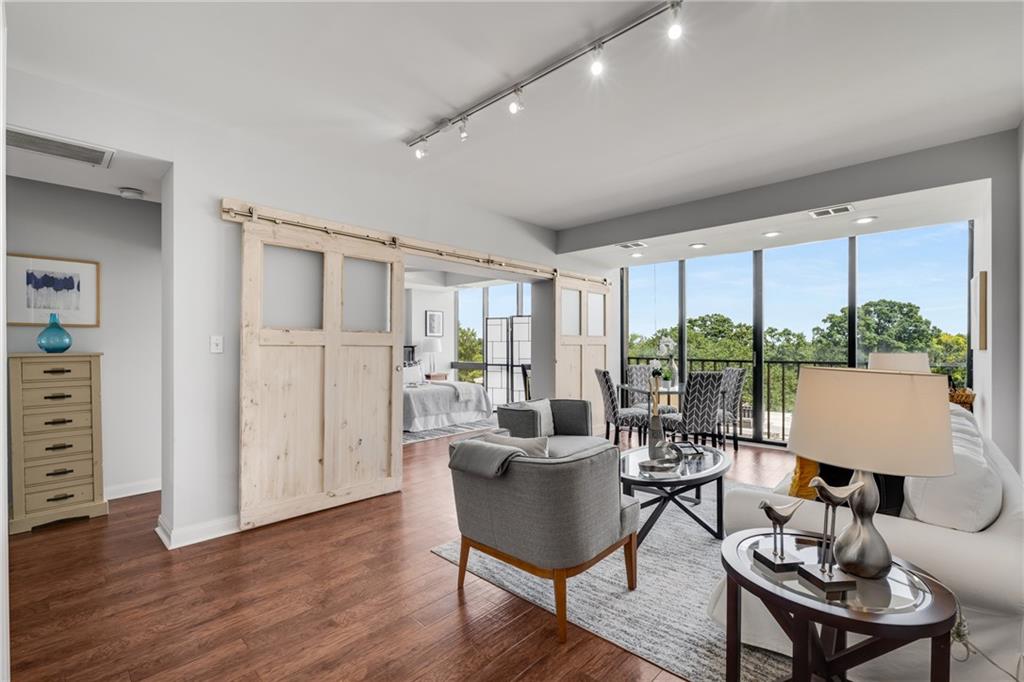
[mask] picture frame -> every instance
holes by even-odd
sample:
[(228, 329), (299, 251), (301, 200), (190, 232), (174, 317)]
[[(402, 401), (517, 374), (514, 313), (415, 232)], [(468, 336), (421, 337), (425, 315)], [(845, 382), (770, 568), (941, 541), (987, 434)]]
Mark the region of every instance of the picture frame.
[(444, 337), (444, 315), (443, 311), (433, 310), (425, 310), (425, 331), (424, 333), (426, 337)]
[(7, 294), (7, 325), (12, 326), (46, 326), (51, 313), (57, 313), (63, 327), (99, 327), (101, 318), (101, 263), (93, 260), (15, 253), (8, 253), (6, 278)]

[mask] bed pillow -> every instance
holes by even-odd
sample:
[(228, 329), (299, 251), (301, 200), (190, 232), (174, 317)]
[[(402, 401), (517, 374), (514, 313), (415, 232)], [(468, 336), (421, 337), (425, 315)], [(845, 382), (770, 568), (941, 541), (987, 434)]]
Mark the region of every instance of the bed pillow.
[(554, 436), (554, 427), (553, 418), (550, 401), (549, 399), (540, 399), (526, 402), (522, 404), (526, 408), (539, 413), (540, 419), (540, 427), (539, 436), (546, 437)]
[(906, 504), (903, 516), (929, 524), (969, 532), (978, 532), (989, 526), (999, 515), (1002, 505), (1002, 485), (997, 473), (984, 453), (985, 444), (973, 415), (955, 404), (949, 404), (953, 446), (954, 474), (950, 476), (929, 478), (907, 477), (904, 484)]
[(422, 368), (422, 364), (418, 361), (410, 363), (406, 363), (403, 367), (403, 384), (419, 384), (424, 383), (425, 380)]
[(507, 436), (496, 434), (488, 434), (478, 439), (487, 442), (502, 445), (522, 450), (528, 457), (548, 458), (548, 437), (526, 438), (520, 438)]

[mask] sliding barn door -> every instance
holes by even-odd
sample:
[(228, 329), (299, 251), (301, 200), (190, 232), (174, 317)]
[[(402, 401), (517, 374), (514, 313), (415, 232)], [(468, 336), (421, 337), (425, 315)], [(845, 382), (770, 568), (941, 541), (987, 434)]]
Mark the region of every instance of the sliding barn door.
[(610, 289), (607, 285), (559, 276), (554, 281), (556, 331), (555, 396), (559, 398), (582, 398), (590, 401), (595, 427), (603, 423), (603, 403), (595, 369), (608, 369), (609, 345)]
[(243, 230), (242, 328), (241, 332), (240, 519), (243, 530), (400, 489), (401, 482), (401, 399), (403, 266), (399, 250), (378, 243), (287, 226), (244, 223)]

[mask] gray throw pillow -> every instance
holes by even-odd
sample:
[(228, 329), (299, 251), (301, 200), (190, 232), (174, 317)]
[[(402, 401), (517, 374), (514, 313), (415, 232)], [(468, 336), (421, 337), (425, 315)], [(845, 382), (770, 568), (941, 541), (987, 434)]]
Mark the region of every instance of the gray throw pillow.
[(549, 437), (554, 435), (554, 425), (550, 402), (547, 398), (523, 403), (523, 406), (539, 413), (540, 417), (540, 429), (539, 436)]
[(531, 457), (544, 458), (548, 457), (548, 437), (526, 438), (519, 438), (494, 434), (488, 434), (479, 439), (487, 442), (519, 449), (523, 451), (527, 456)]

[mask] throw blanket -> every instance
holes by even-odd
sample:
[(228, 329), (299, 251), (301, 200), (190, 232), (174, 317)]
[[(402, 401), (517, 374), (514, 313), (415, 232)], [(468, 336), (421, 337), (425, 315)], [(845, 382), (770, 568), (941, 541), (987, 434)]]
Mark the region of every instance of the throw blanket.
[(525, 454), (522, 449), (502, 444), (492, 443), (475, 439), (458, 442), (453, 448), (450, 458), (449, 468), (456, 471), (491, 479), (499, 477), (505, 473), (512, 457)]
[(449, 387), (455, 391), (458, 402), (466, 402), (473, 399), (475, 391), (479, 385), (468, 382), (451, 382), (433, 381), (432, 384), (436, 385)]

